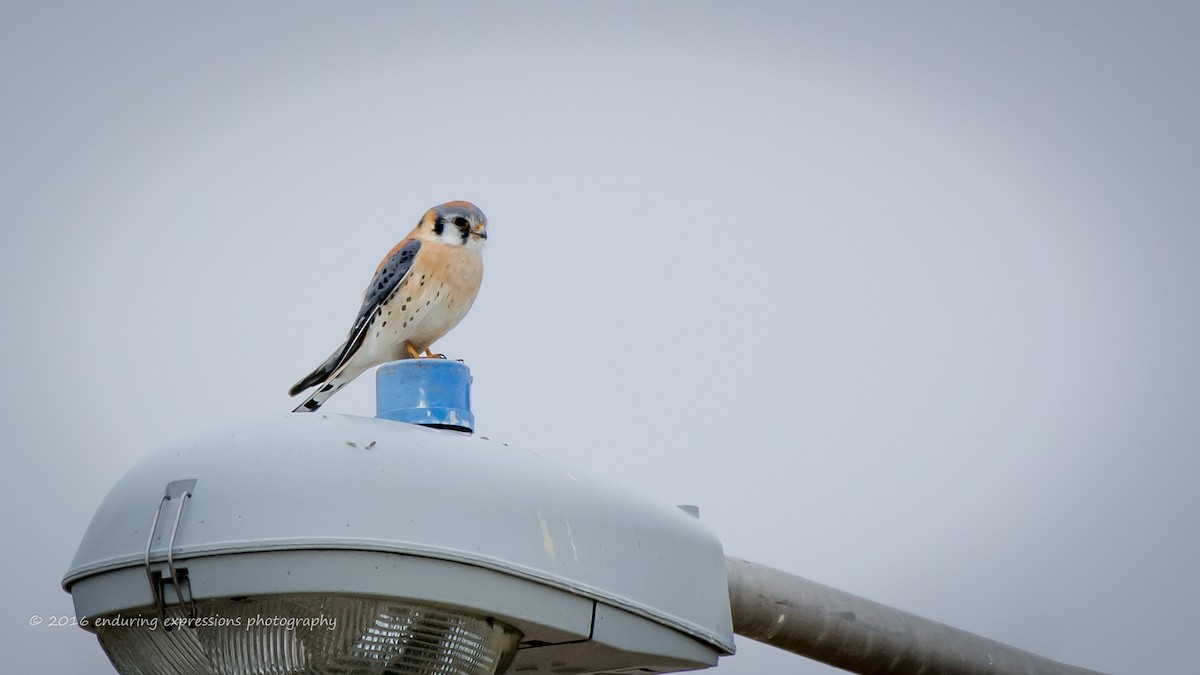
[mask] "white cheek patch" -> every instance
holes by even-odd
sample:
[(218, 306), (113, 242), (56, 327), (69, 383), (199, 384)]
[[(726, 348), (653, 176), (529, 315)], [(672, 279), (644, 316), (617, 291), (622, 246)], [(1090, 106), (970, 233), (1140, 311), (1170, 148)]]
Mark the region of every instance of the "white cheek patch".
[(464, 242), (462, 233), (457, 228), (453, 227), (447, 226), (440, 235), (436, 235), (440, 243), (452, 246), (463, 246), (465, 242)]

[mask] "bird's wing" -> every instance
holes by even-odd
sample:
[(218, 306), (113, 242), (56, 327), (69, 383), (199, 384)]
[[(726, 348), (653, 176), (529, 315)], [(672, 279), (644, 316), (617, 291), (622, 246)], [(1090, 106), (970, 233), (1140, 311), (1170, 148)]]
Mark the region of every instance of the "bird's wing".
[(367, 333), (372, 317), (397, 287), (410, 270), (421, 246), (421, 241), (408, 237), (395, 246), (378, 268), (374, 277), (364, 293), (364, 300), (346, 340), (326, 361), (290, 389), (289, 394), (293, 396), (306, 389), (322, 382), (339, 369), (360, 347)]

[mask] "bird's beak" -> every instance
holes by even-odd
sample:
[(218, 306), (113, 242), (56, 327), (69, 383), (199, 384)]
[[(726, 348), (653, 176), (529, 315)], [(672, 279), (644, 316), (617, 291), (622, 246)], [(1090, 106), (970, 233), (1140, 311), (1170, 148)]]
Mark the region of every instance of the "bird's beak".
[(486, 240), (488, 237), (486, 230), (481, 226), (479, 226), (471, 233), (481, 239)]

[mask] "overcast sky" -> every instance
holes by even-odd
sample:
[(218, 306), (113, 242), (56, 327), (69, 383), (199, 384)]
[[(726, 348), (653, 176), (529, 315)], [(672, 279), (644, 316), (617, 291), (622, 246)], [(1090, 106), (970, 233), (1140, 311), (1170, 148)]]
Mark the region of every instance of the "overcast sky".
[[(471, 365), (478, 432), (675, 503), (696, 504), (729, 552), (1047, 656), (1112, 673), (1191, 672), (1200, 628), (1200, 495), (1200, 131), (1200, 11), (1194, 3), (674, 3), (534, 4), (45, 2), (0, 2), (0, 269), (7, 379), (0, 403), (7, 466), (0, 477), (7, 556), (0, 642), (11, 672), (111, 673), (94, 636), (77, 628), (30, 627), (28, 618), (74, 613), (59, 584), (93, 511), (118, 477), (155, 447), (203, 428), (292, 409), (286, 391), (344, 337), (377, 261), (433, 204), (471, 199), (490, 217), (484, 287), (470, 316), (437, 347)], [(720, 661), (719, 673), (831, 673), (827, 667), (739, 638), (739, 654)], [(329, 401), (334, 412), (373, 415), (373, 379), (365, 376)]]

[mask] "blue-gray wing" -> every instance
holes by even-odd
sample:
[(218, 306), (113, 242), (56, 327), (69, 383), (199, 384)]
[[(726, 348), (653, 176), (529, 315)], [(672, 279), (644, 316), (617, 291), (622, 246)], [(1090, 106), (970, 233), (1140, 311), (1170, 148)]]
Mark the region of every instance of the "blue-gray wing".
[(341, 367), (358, 349), (365, 338), (373, 316), (381, 311), (381, 306), (392, 294), (411, 268), (421, 246), (421, 241), (412, 239), (396, 247), (390, 256), (380, 267), (364, 294), (364, 300), (346, 340), (329, 358), (310, 374), (295, 384), (288, 393), (292, 396), (322, 382)]

